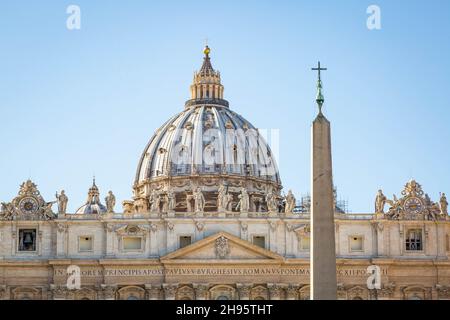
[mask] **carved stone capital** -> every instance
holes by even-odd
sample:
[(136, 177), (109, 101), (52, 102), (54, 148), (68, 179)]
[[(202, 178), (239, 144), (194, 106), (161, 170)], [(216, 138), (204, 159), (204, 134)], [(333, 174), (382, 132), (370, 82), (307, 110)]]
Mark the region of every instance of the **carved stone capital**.
[(251, 283), (237, 283), (236, 285), (239, 295), (240, 300), (249, 300), (250, 298), (250, 293), (253, 286), (253, 284)]
[(435, 287), (438, 294), (438, 298), (441, 299), (450, 299), (450, 286), (441, 285), (437, 283)]
[(101, 289), (102, 295), (104, 300), (114, 300), (117, 288), (117, 286), (115, 285), (111, 285), (101, 284)]
[(176, 283), (164, 283), (163, 286), (164, 293), (166, 301), (167, 300), (174, 300), (176, 296), (177, 288), (178, 290), (178, 284)]
[(195, 294), (196, 300), (206, 300), (208, 296), (209, 283), (193, 283), (193, 287), (195, 291)]
[(296, 284), (289, 284), (286, 289), (286, 300), (297, 300), (298, 298), (298, 292), (300, 285)]
[(114, 230), (114, 226), (113, 224), (105, 223), (104, 226), (105, 231), (108, 232), (113, 232)]
[(276, 221), (271, 221), (269, 222), (270, 230), (273, 232), (275, 232), (278, 225)]
[(59, 223), (57, 225), (57, 229), (59, 233), (66, 233), (68, 230), (68, 226), (67, 224)]
[(5, 299), (6, 293), (6, 285), (0, 285), (0, 300)]
[(146, 284), (145, 287), (146, 292), (149, 300), (160, 300), (161, 298), (161, 289), (162, 289), (161, 285), (157, 284)]
[(204, 223), (200, 221), (196, 221), (195, 224), (198, 231), (201, 232), (204, 228), (205, 224)]
[(50, 289), (53, 300), (63, 300), (67, 298), (68, 291), (69, 291), (66, 286), (51, 284), (50, 285)]
[(152, 224), (151, 222), (150, 227), (151, 232), (156, 232), (158, 229), (158, 225), (153, 223)]
[(341, 300), (346, 300), (347, 298), (347, 292), (344, 285), (342, 283), (338, 283), (337, 286), (337, 298)]
[(268, 291), (269, 289), (270, 300), (279, 300), (283, 299), (283, 297), (284, 289), (288, 287), (287, 286), (286, 284), (268, 283), (267, 285)]

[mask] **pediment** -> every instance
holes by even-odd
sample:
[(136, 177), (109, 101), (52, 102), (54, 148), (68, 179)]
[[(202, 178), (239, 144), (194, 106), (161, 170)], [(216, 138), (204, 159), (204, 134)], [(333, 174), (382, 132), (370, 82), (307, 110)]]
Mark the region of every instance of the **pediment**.
[(177, 260), (218, 260), (222, 261), (233, 260), (241, 260), (245, 261), (256, 260), (269, 260), (278, 261), (283, 260), (283, 257), (266, 249), (261, 248), (247, 241), (225, 232), (220, 232), (200, 240), (190, 245), (172, 252), (161, 258), (162, 263)]
[(136, 235), (145, 236), (148, 232), (148, 228), (144, 226), (136, 225), (131, 225), (127, 224), (119, 227), (115, 230), (118, 235)]

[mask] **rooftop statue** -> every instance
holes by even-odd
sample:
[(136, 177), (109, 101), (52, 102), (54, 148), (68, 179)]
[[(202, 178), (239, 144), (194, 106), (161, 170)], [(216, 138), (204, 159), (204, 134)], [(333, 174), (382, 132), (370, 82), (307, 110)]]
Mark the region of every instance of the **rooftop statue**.
[(296, 200), (294, 195), (293, 194), (291, 190), (289, 190), (285, 200), (286, 200), (285, 211), (285, 213), (292, 213), (294, 209), (296, 204)]
[(56, 197), (58, 206), (58, 214), (66, 214), (67, 208), (68, 198), (63, 189), (61, 192), (61, 194), (56, 193)]
[(440, 211), (442, 215), (448, 215), (448, 204), (445, 193), (442, 193), (440, 199)]
[(377, 195), (376, 194), (375, 205), (375, 213), (384, 213), (384, 207), (386, 203), (387, 198), (386, 197), (383, 193), (381, 189), (379, 189)]
[(116, 203), (116, 199), (115, 196), (112, 191), (109, 191), (107, 197), (105, 197), (105, 201), (107, 209), (107, 213), (114, 213), (114, 208)]

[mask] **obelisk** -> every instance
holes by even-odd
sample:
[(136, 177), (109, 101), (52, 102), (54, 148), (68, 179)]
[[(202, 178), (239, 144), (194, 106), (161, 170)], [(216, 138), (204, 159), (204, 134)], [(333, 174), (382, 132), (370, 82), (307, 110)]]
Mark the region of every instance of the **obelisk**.
[(318, 70), (317, 96), (316, 100), (319, 110), (318, 114), (312, 124), (311, 165), (311, 187), (312, 191), (311, 206), (311, 235), (310, 258), (310, 298), (314, 300), (337, 300), (337, 294), (336, 261), (335, 242), (334, 205), (332, 167), (330, 123), (325, 117), (322, 112), (322, 108), (324, 101), (320, 72), (327, 68), (321, 68), (319, 62), (318, 67), (311, 70)]

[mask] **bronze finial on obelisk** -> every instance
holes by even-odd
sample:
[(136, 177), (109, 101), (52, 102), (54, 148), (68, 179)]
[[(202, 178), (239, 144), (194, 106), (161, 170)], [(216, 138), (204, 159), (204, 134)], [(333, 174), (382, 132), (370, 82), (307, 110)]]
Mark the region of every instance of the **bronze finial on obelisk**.
[(321, 72), (327, 70), (327, 68), (322, 68), (320, 64), (320, 61), (318, 61), (318, 67), (316, 68), (311, 68), (311, 70), (316, 71), (318, 71), (317, 93), (316, 97), (316, 101), (318, 105), (319, 109), (319, 115), (322, 115), (322, 108), (324, 101), (324, 97), (322, 93), (322, 89)]

